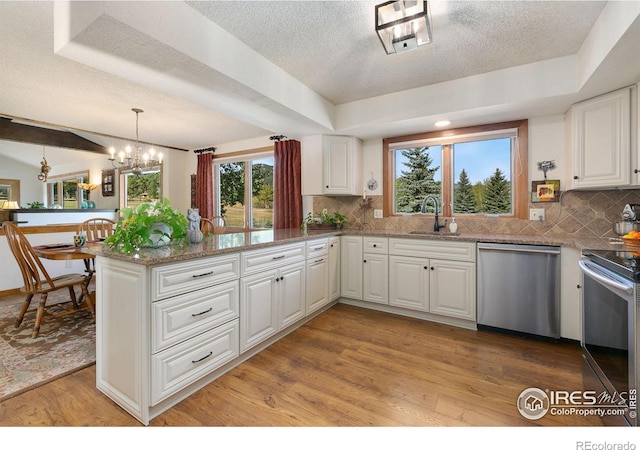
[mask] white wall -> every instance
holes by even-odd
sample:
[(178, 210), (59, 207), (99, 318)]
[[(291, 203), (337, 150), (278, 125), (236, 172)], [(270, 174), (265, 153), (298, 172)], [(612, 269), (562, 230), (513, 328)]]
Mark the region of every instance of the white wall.
[(16, 179), (20, 180), (20, 204), (26, 207), (26, 204), (35, 201), (42, 201), (43, 191), (43, 183), (37, 180), (38, 170), (33, 167), (6, 157), (0, 156), (0, 178), (12, 179)]

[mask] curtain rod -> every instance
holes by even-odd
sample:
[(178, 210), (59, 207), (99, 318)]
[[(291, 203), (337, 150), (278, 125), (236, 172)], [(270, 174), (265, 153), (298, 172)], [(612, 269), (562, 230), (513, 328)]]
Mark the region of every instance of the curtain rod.
[(196, 153), (196, 154), (209, 152), (214, 153), (216, 149), (216, 147), (209, 147), (207, 148), (197, 149), (193, 152)]
[(285, 136), (283, 135), (275, 135), (270, 137), (270, 140), (274, 141), (278, 141), (278, 142), (285, 139), (289, 139)]

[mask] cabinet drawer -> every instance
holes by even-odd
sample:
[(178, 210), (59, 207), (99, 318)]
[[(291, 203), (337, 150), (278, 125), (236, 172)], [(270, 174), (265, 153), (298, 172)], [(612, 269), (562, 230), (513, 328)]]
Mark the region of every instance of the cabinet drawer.
[(444, 240), (398, 239), (392, 237), (389, 241), (389, 253), (393, 255), (443, 259), (444, 260), (453, 260), (474, 262), (476, 258), (476, 247), (475, 243), (469, 242), (455, 242)]
[(236, 280), (164, 300), (152, 304), (152, 353), (157, 352), (238, 317), (239, 305), (239, 281)]
[(210, 331), (197, 336), (152, 356), (151, 367), (152, 384), (151, 389), (151, 406), (155, 405), (235, 358), (239, 355), (239, 349), (238, 318)]
[(328, 253), (328, 239), (326, 238), (324, 239), (319, 239), (307, 242), (306, 247), (306, 253), (308, 259), (317, 258), (322, 256), (326, 256)]
[(369, 253), (388, 254), (389, 248), (389, 242), (388, 238), (378, 237), (364, 237), (363, 246), (363, 253)]
[(151, 300), (155, 301), (210, 286), (219, 283), (239, 279), (239, 256), (235, 255), (221, 256), (198, 259), (155, 267), (151, 269), (152, 295)]
[(256, 273), (285, 265), (294, 262), (304, 260), (305, 256), (305, 246), (303, 242), (299, 244), (287, 245), (273, 247), (262, 250), (255, 250), (241, 253), (241, 259), (242, 275)]

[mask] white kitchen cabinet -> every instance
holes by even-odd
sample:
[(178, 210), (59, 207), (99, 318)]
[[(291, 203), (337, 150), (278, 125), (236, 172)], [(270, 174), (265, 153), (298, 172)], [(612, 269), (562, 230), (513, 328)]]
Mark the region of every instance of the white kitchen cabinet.
[(392, 255), (389, 258), (389, 305), (415, 310), (429, 312), (429, 259), (423, 258)]
[(239, 356), (239, 308), (238, 301), (239, 254), (199, 258), (193, 260), (147, 265), (100, 256), (96, 256), (96, 387), (142, 423), (147, 424), (150, 419), (182, 399), (216, 371)]
[(363, 268), (363, 301), (385, 304), (389, 304), (388, 287), (389, 273), (388, 248), (388, 238), (384, 237), (367, 236), (363, 238), (363, 256), (362, 260)]
[(362, 300), (363, 296), (363, 266), (362, 262), (363, 252), (363, 241), (362, 237), (356, 236), (341, 236), (340, 248), (341, 254), (341, 296), (357, 300)]
[(324, 135), (322, 140), (323, 150), (323, 174), (324, 186), (323, 193), (326, 195), (362, 195), (364, 189), (362, 173), (363, 153), (362, 141), (353, 136), (336, 136)]
[(569, 175), (571, 188), (607, 188), (628, 186), (636, 180), (634, 175), (632, 179), (631, 156), (631, 88), (625, 88), (581, 102), (572, 106), (569, 112), (570, 136), (570, 157), (572, 162), (569, 166), (574, 172)]
[(241, 278), (240, 283), (241, 294), (240, 299), (240, 351), (244, 352), (305, 316), (305, 264), (303, 260), (283, 267), (269, 270)]
[(431, 260), (430, 265), (429, 296), (429, 309), (431, 313), (471, 320), (476, 320), (476, 263), (457, 261)]
[(328, 264), (329, 279), (328, 283), (329, 289), (329, 302), (339, 298), (341, 289), (340, 284), (340, 271), (341, 265), (340, 242), (340, 237), (335, 237), (329, 238), (329, 251), (328, 256), (329, 266)]
[(363, 300), (365, 301), (383, 304), (389, 304), (388, 291), (388, 281), (389, 277), (388, 262), (388, 256), (374, 253), (365, 253), (363, 257)]
[(308, 315), (329, 303), (329, 242), (327, 238), (310, 241), (307, 244), (306, 277), (306, 311)]
[(467, 242), (456, 242), (445, 240), (432, 240), (398, 239), (389, 239), (389, 305), (459, 319), (476, 321), (476, 281), (475, 244)]

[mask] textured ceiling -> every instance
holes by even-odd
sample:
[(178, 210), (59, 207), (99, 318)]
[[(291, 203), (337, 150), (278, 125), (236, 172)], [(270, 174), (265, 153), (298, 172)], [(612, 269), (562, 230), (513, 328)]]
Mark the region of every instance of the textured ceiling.
[(356, 1), (276, 1), (209, 2), (186, 2), (258, 52), (333, 103), (338, 104), (534, 62), (573, 54), (578, 51), (606, 2), (538, 1), (429, 1), (432, 20), (433, 43), (416, 51), (386, 56), (374, 31), (376, 2)]
[[(389, 112), (366, 124), (356, 106), (383, 96), (405, 95), (406, 90), (437, 86), (436, 91), (424, 96), (433, 100), (442, 83), (468, 79), (466, 90), (455, 95), (473, 99), (472, 106), (455, 106), (458, 118), (477, 123), (481, 114), (496, 112), (490, 119), (563, 113), (568, 103), (640, 80), (639, 61), (632, 56), (636, 50), (640, 24), (636, 19), (619, 44), (613, 47), (602, 65), (585, 84), (584, 93), (563, 79), (557, 94), (527, 92), (527, 101), (484, 100), (477, 94), (484, 89), (481, 80), (472, 77), (528, 64), (558, 60), (578, 54), (608, 2), (597, 1), (430, 1), (434, 42), (409, 53), (386, 55), (374, 31), (374, 7), (378, 1), (218, 1), (180, 2), (89, 2), (77, 8), (99, 9), (95, 20), (70, 38), (68, 48), (54, 49), (54, 3), (0, 1), (0, 113), (126, 138), (134, 137), (135, 117), (130, 109), (137, 106), (146, 112), (140, 118), (140, 140), (177, 148), (192, 149), (283, 133), (291, 137), (324, 132), (347, 133), (366, 138), (398, 135), (425, 129), (425, 119), (450, 110), (461, 101), (432, 100), (430, 111)], [(357, 111), (346, 119), (339, 115), (353, 108)], [(549, 80), (540, 80), (540, 90), (548, 89)], [(109, 145), (109, 139), (95, 137), (100, 144)], [(230, 44), (228, 49), (215, 47), (222, 42)], [(243, 69), (235, 72), (224, 71), (230, 67)], [(69, 15), (76, 21), (82, 14)]]

